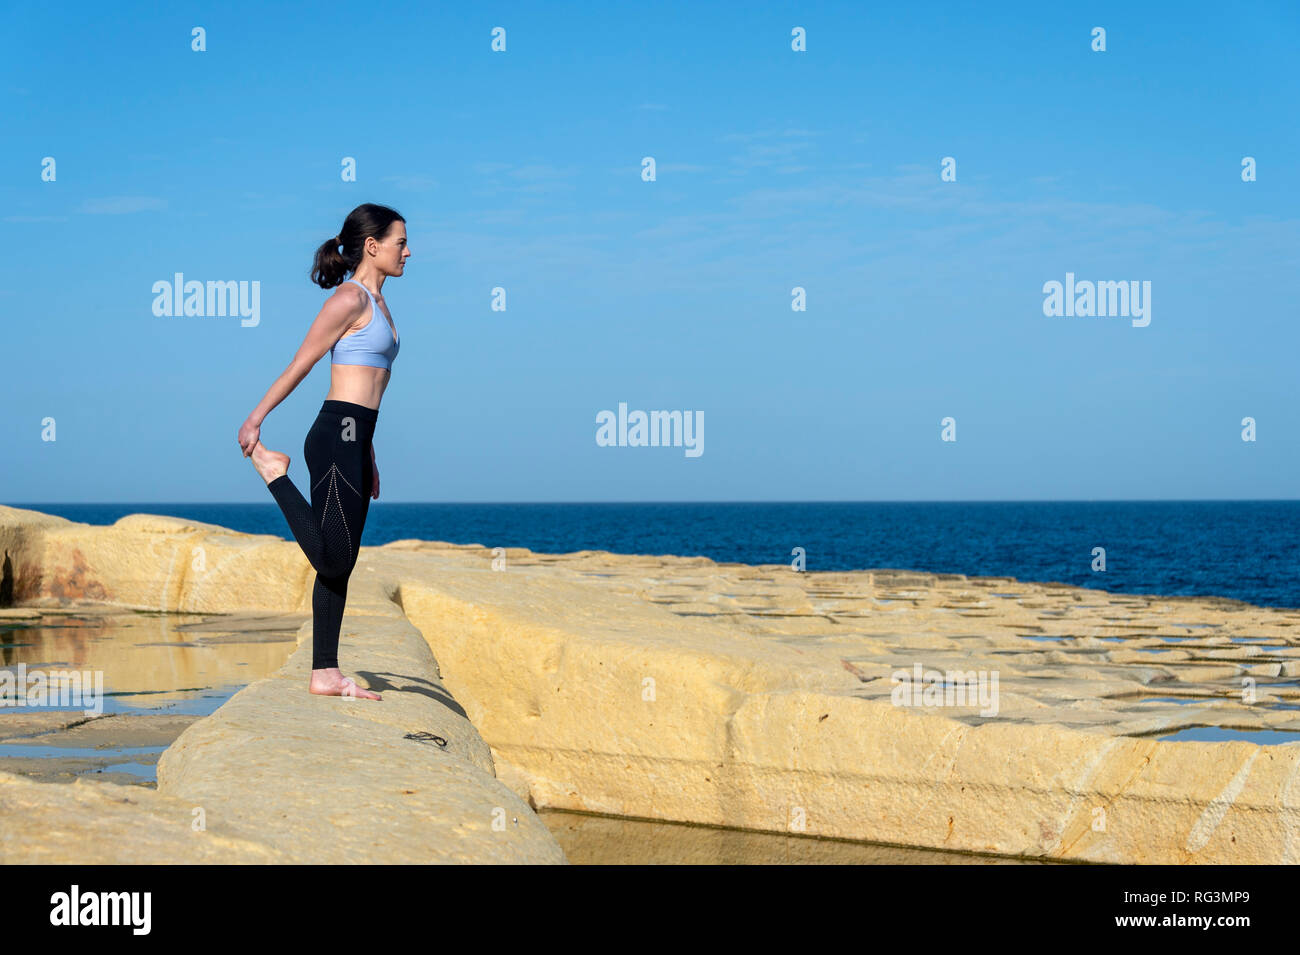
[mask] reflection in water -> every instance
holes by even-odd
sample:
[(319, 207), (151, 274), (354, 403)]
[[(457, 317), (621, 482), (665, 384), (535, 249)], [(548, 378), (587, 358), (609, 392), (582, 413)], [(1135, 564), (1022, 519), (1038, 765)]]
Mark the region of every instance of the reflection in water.
[(213, 712), (241, 688), (279, 669), (296, 647), (296, 632), (305, 618), (301, 616), (178, 614), (81, 608), (73, 612), (43, 611), (31, 620), (10, 615), (0, 620), (0, 670), (9, 672), (0, 683), (11, 691), (21, 679), (30, 690), (36, 672), (47, 682), (72, 671), (87, 675), (89, 690), (102, 678), (103, 697), (97, 704), (84, 698), (67, 705), (15, 705), (17, 696), (0, 700), (0, 769), (52, 782), (65, 782), (81, 775), (94, 775), (100, 780), (156, 787), (156, 759), (191, 722)]
[(570, 863), (601, 865), (636, 864), (841, 864), (938, 865), (1041, 864), (1039, 860), (986, 856), (781, 834), (622, 818), (544, 809), (538, 813), (562, 847)]
[(105, 693), (104, 713), (134, 713), (165, 710), (173, 713), (210, 714), (237, 689), (280, 668), (293, 648), (301, 617), (235, 617), (226, 615), (83, 611), (75, 614), (45, 615), (36, 620), (0, 621), (0, 668), (15, 670), (20, 663), (30, 670), (102, 671)]

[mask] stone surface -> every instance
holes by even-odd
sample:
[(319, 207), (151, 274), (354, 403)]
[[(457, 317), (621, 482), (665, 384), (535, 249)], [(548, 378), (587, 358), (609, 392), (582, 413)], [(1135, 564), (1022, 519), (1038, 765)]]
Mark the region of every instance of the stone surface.
[[(491, 752), (439, 679), (429, 646), (400, 614), (363, 615), (365, 602), (350, 591), (339, 664), (365, 687), (383, 693), (383, 701), (313, 696), (306, 692), (311, 666), (310, 624), (303, 626), (305, 640), (279, 673), (246, 687), (209, 717), (190, 726), (163, 755), (158, 764), (159, 792), (183, 799), (298, 860), (316, 863), (565, 862), (561, 849), (532, 809), (495, 777)], [(427, 733), (445, 740), (445, 747), (432, 739), (407, 737)]]
[[(340, 661), (361, 684), (384, 693), (382, 702), (308, 694), (311, 622), (301, 625), (298, 648), (278, 672), (243, 689), (210, 716), (192, 722), (158, 760), (158, 791), (99, 783), (43, 784), (0, 772), (0, 860), (22, 862), (565, 863), (558, 843), (530, 807), (496, 777), (490, 750), (441, 681), (430, 646), (404, 617), (382, 580), (360, 568), (351, 584)], [(16, 568), (12, 586), (31, 605), (61, 604), (63, 610), (84, 601), (123, 607), (197, 611), (257, 610), (310, 611), (310, 581), (286, 542), (146, 515), (132, 515), (111, 528), (27, 519), (32, 512), (0, 507), (0, 538)], [(69, 714), (0, 714), (10, 741), (67, 726)]]
[[(1132, 597), (1062, 586), (898, 573), (799, 574), (780, 566), (717, 565), (707, 560), (594, 554), (508, 556), (506, 571), (492, 572), (489, 550), (453, 552), (402, 541), (388, 547), (426, 560), (402, 573), (403, 605), (447, 667), (449, 684), (491, 746), (503, 777), (526, 779), (537, 806), (979, 852), (1107, 862), (1291, 862), (1297, 853), (1297, 746), (1157, 741), (1125, 734), (1167, 732), (1197, 725), (1297, 730), (1290, 688), (1270, 685), (1256, 666), (1287, 665), (1300, 653), (1289, 635), (1297, 614), (1221, 601)], [(998, 717), (980, 718), (977, 707), (913, 708), (892, 705), (890, 673), (919, 664), (940, 669), (1001, 671)], [(1111, 654), (1128, 642), (1193, 635), (1202, 627), (1219, 629), (1218, 642), (1232, 647), (1244, 636), (1268, 642), (1267, 650), (1232, 662), (1188, 658), (1174, 667)], [(1030, 625), (1058, 638), (1062, 649), (1047, 653), (1018, 631)], [(1241, 701), (1241, 676), (1258, 679), (1256, 704)], [(1195, 708), (1161, 700), (1183, 694), (1208, 697)]]
[[(405, 756), (426, 780), (453, 754), (480, 793), (446, 790), (442, 809), (416, 807), (429, 821), (459, 819), (449, 851), (488, 846), (513, 860), (512, 839), (485, 840), (482, 811), (514, 792), (534, 806), (1042, 859), (1166, 863), (1295, 861), (1300, 847), (1300, 746), (1162, 741), (1153, 737), (1196, 726), (1299, 732), (1300, 614), (1223, 600), (1147, 597), (1015, 580), (897, 572), (795, 573), (789, 567), (718, 564), (706, 559), (584, 552), (552, 556), (507, 547), (502, 571), (487, 547), (407, 540), (361, 550), (344, 625), (341, 666), (371, 683), (426, 690), (382, 702), (303, 699), (279, 684), (305, 684), (306, 642), (276, 677), (251, 686), (184, 734), (160, 761), (160, 793), (201, 801), (232, 826), (243, 813), (229, 778), (245, 771), (259, 797), (250, 824), (279, 851), (351, 809), (367, 828), (401, 802), (390, 787), (349, 788), (381, 752), (404, 754), (402, 731), (428, 728), (449, 740), (448, 751)], [(125, 606), (207, 612), (309, 612), (311, 577), (296, 543), (176, 519), (134, 514), (102, 529), (0, 507), (0, 540), (15, 557), (14, 591), (33, 606), (84, 598)], [(981, 715), (979, 706), (895, 706), (893, 672), (923, 669), (998, 674), (997, 714)], [(313, 757), (289, 755), (309, 746), (336, 754), (333, 772)], [(275, 783), (276, 772), (290, 772), (298, 787)], [(441, 701), (458, 700), (467, 721)]]
[(0, 771), (0, 864), (156, 864), (185, 862), (194, 864), (279, 863), (294, 861), (257, 840), (246, 839), (224, 824), (209, 822), (206, 831), (196, 831), (190, 805), (148, 789), (79, 780), (66, 784), (43, 783)]

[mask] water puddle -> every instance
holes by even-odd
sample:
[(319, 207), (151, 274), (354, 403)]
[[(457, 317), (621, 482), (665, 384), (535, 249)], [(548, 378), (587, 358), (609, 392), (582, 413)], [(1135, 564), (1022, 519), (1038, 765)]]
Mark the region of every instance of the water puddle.
[(1217, 698), (1211, 697), (1144, 697), (1137, 700), (1138, 703), (1171, 703), (1180, 705), (1199, 704), (1204, 704), (1212, 702)]
[[(157, 785), (157, 762), (167, 746), (125, 746), (87, 747), (14, 743), (0, 743), (0, 767), (6, 771), (56, 781), (54, 777), (70, 777), (93, 774), (112, 782)], [(127, 778), (120, 778), (119, 774), (126, 774)]]
[(1054, 864), (1040, 860), (970, 854), (831, 839), (599, 815), (547, 809), (538, 810), (538, 815), (560, 844), (571, 864), (620, 865), (842, 864), (945, 865)]
[(1192, 741), (1209, 742), (1242, 741), (1265, 745), (1300, 743), (1300, 731), (1256, 730), (1242, 730), (1207, 726), (1205, 727), (1190, 727), (1173, 733), (1154, 737), (1163, 741)]
[(192, 722), (213, 712), (241, 688), (279, 669), (296, 647), (296, 634), (305, 617), (291, 616), (147, 613), (87, 607), (70, 612), (46, 612), (34, 619), (0, 618), (0, 769), (49, 782), (68, 782), (83, 774), (123, 784), (156, 786), (156, 761), (164, 750)]

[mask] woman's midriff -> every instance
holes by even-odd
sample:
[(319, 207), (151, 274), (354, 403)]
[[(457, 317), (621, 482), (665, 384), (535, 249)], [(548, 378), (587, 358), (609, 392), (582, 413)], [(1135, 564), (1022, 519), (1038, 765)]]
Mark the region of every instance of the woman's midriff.
[(366, 365), (331, 365), (331, 386), (325, 398), (329, 400), (347, 401), (377, 410), (391, 375), (390, 370)]

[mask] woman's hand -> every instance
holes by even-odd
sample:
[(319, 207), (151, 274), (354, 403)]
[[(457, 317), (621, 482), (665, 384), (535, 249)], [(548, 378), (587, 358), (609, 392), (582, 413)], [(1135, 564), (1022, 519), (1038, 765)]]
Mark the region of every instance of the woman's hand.
[(254, 423), (251, 418), (245, 421), (239, 430), (237, 438), (245, 457), (249, 457), (260, 439), (260, 424)]
[(372, 490), (371, 495), (373, 499), (377, 499), (379, 495), (379, 474), (375, 460), (375, 453), (373, 443), (371, 446), (371, 452), (373, 475)]

